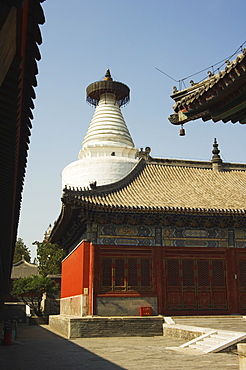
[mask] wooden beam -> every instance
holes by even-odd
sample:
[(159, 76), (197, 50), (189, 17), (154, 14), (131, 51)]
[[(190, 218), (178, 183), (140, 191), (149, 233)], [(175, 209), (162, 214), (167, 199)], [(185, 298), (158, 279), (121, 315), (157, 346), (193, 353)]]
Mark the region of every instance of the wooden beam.
[(1, 49), (0, 58), (0, 86), (1, 86), (5, 78), (14, 58), (16, 54), (16, 33), (17, 17), (17, 13), (16, 8), (12, 7), (9, 13), (3, 26), (0, 31), (0, 51)]

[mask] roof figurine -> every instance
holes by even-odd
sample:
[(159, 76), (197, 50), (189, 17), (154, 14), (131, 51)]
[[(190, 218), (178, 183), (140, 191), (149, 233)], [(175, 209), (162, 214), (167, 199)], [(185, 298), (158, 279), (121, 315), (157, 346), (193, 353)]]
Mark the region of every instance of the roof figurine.
[(192, 120), (202, 118), (203, 122), (212, 119), (215, 123), (221, 120), (225, 123), (229, 121), (233, 123), (239, 122), (242, 124), (246, 124), (245, 92), (246, 74), (246, 48), (239, 54), (236, 59), (230, 62), (227, 59), (225, 69), (215, 74), (208, 70), (208, 78), (198, 83), (194, 83), (194, 81), (190, 81), (191, 86), (183, 90), (179, 91), (175, 88), (171, 97), (175, 102), (173, 107), (174, 113), (168, 118), (171, 123), (175, 125), (180, 125)]

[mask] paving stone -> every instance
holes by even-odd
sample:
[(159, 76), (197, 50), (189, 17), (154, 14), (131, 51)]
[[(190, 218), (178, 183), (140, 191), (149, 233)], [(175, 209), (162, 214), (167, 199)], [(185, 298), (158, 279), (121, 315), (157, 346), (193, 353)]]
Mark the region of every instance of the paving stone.
[(246, 318), (243, 317), (245, 316), (235, 315), (224, 315), (222, 316), (216, 316), (184, 317), (181, 316), (177, 317), (172, 317), (172, 318), (176, 324), (187, 325), (201, 327), (217, 329), (235, 331), (240, 332), (245, 332), (246, 330)]
[(234, 354), (218, 353), (220, 354), (198, 354), (192, 350), (183, 352), (169, 347), (177, 347), (185, 342), (181, 339), (168, 337), (135, 337), (81, 338), (72, 340), (68, 340), (50, 331), (48, 326), (43, 326), (20, 326), (18, 329), (18, 337), (14, 345), (8, 346), (0, 346), (0, 369), (3, 370), (63, 370), (84, 369), (117, 370), (124, 369), (149, 370), (153, 369), (176, 370), (215, 370), (222, 369), (239, 370), (239, 364), (238, 356)]

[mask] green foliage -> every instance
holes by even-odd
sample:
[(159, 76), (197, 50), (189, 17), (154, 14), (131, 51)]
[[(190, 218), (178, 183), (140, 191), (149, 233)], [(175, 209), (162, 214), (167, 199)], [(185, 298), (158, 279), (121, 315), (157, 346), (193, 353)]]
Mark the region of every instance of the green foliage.
[(45, 241), (43, 242), (38, 242), (32, 243), (37, 245), (37, 258), (39, 267), (39, 271), (42, 276), (46, 276), (49, 274), (60, 274), (61, 272), (61, 262), (65, 255), (65, 254), (64, 250), (55, 244), (53, 244)]
[(42, 298), (44, 293), (53, 293), (59, 290), (58, 284), (55, 284), (53, 280), (47, 277), (29, 276), (30, 277), (19, 278), (13, 282), (13, 288), (11, 294), (15, 297), (22, 301), (32, 309), (35, 315), (40, 316), (42, 315), (41, 304)]
[(24, 256), (25, 260), (28, 262), (30, 262), (31, 258), (30, 251), (25, 244), (24, 245), (23, 239), (19, 238), (18, 239), (16, 242), (13, 261), (14, 264), (18, 262), (22, 259), (22, 256)]

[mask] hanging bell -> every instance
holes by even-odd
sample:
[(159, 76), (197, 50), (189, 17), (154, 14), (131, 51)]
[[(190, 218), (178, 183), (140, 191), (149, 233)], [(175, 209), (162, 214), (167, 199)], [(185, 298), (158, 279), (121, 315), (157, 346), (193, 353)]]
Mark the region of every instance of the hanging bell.
[(183, 125), (181, 125), (180, 132), (180, 136), (185, 136), (185, 128), (184, 130)]

